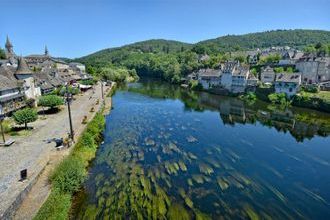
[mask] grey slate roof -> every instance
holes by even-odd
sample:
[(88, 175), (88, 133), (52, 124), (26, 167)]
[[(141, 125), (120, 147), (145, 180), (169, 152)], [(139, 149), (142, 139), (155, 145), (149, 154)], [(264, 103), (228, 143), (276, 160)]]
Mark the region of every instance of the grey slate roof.
[(17, 81), (10, 79), (3, 75), (0, 75), (0, 91), (3, 91), (11, 89), (18, 88)]
[(248, 67), (244, 67), (240, 66), (241, 67), (235, 68), (235, 69), (232, 73), (233, 76), (247, 76), (248, 72), (249, 72), (249, 68)]
[(18, 61), (18, 66), (16, 72), (16, 74), (22, 74), (20, 75), (27, 74), (33, 74), (33, 73), (29, 68), (24, 58), (22, 57), (20, 57)]
[(223, 72), (230, 73), (232, 73), (239, 64), (240, 63), (229, 61), (231, 62), (226, 62), (223, 67)]
[(8, 78), (8, 79), (15, 80), (16, 80), (15, 75), (14, 77), (15, 68), (8, 66), (4, 65), (0, 67), (0, 75), (2, 75)]
[(200, 71), (199, 69), (198, 75), (201, 77), (220, 77), (221, 73), (221, 71), (220, 70), (212, 69), (201, 69)]
[(301, 80), (301, 74), (299, 73), (280, 73), (276, 74), (276, 82), (288, 82), (299, 83)]

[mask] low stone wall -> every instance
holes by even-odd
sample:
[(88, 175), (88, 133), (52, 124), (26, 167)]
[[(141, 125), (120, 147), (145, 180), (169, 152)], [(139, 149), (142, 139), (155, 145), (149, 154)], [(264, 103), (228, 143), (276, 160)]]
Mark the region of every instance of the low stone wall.
[(41, 166), (37, 167), (37, 170), (35, 170), (33, 175), (26, 180), (28, 182), (24, 189), (18, 194), (15, 200), (6, 210), (0, 217), (1, 220), (4, 219), (12, 219), (13, 216), (15, 212), (20, 206), (22, 202), (30, 191), (36, 182), (43, 171), (47, 165), (47, 162), (46, 162)]

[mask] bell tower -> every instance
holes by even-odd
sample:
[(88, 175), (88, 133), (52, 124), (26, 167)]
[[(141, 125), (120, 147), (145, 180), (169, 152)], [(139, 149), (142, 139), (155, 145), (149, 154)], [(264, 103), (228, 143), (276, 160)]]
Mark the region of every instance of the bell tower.
[(49, 56), (49, 52), (46, 44), (45, 49), (45, 53), (44, 51), (45, 56)]
[(6, 53), (10, 54), (14, 54), (13, 47), (13, 46), (9, 39), (8, 35), (7, 35), (5, 47), (6, 47)]

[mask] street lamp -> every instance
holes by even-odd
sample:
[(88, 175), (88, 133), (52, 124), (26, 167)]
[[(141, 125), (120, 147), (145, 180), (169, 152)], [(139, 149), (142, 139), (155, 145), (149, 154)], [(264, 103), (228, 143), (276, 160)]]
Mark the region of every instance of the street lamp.
[(6, 142), (4, 134), (4, 132), (2, 124), (4, 118), (4, 114), (2, 105), (0, 103), (0, 125), (1, 131), (3, 142), (4, 145)]
[(101, 92), (103, 101), (104, 101), (104, 97), (103, 86), (103, 81), (101, 79)]
[(73, 142), (74, 140), (74, 133), (72, 123), (71, 110), (70, 103), (72, 99), (72, 95), (73, 94), (69, 93), (69, 83), (67, 83), (66, 86), (66, 99), (68, 110), (69, 117), (70, 131), (70, 137)]

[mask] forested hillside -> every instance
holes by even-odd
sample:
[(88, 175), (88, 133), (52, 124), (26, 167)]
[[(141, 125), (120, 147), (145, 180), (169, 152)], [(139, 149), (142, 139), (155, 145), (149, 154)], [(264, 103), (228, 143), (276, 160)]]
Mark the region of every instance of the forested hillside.
[[(150, 40), (136, 43), (116, 48), (105, 49), (84, 57), (74, 60), (86, 64), (90, 73), (98, 75), (104, 78), (118, 80), (123, 80), (126, 78), (119, 76), (124, 73), (133, 77), (137, 74), (141, 76), (145, 75), (159, 77), (172, 82), (179, 82), (181, 77), (191, 72), (200, 68), (214, 68), (222, 61), (230, 59), (237, 59), (241, 61), (245, 61), (245, 57), (235, 57), (229, 52), (250, 50), (257, 48), (264, 48), (274, 46), (290, 46), (295, 48), (302, 49), (309, 46), (309, 49), (313, 49), (316, 44), (330, 52), (330, 31), (308, 30), (278, 30), (276, 31), (271, 31), (241, 35), (231, 35), (225, 36), (215, 39), (203, 41), (196, 44), (189, 44), (177, 41), (159, 40)], [(210, 55), (210, 59), (204, 60), (199, 59), (205, 54)]]
[(302, 49), (307, 45), (319, 43), (325, 44), (330, 42), (330, 31), (312, 30), (277, 30), (273, 31), (269, 31), (256, 33), (252, 33), (243, 35), (229, 35), (217, 38), (203, 41), (196, 44), (207, 48), (209, 51), (214, 52), (222, 51), (224, 52), (242, 50), (248, 50), (258, 48), (265, 48), (273, 46), (288, 46), (300, 49)]

